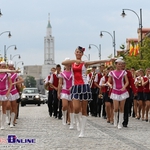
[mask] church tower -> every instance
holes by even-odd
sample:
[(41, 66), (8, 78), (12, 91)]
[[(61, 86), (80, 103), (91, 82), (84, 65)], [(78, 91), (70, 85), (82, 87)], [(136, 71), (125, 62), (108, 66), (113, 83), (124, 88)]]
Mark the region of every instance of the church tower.
[(50, 14), (48, 14), (48, 24), (46, 30), (46, 36), (44, 38), (44, 65), (42, 67), (42, 78), (46, 78), (44, 77), (48, 76), (49, 73), (51, 68), (54, 67), (55, 67), (55, 60), (54, 55), (55, 57), (54, 52), (54, 37), (52, 35), (52, 27), (50, 23)]
[(48, 26), (47, 24), (46, 36), (44, 38), (44, 64), (47, 65), (54, 64), (55, 60), (54, 62), (54, 37), (52, 35), (52, 27), (50, 23), (50, 15), (49, 13)]

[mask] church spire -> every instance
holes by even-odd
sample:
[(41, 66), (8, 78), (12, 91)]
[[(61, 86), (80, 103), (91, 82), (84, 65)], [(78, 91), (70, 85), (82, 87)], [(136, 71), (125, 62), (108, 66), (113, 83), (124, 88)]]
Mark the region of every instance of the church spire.
[(48, 15), (48, 23), (47, 28), (52, 28), (50, 22), (50, 12)]

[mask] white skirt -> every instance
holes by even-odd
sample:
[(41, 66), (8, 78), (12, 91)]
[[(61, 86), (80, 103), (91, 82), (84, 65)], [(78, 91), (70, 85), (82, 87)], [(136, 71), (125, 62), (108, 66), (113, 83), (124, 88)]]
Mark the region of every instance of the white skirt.
[(110, 98), (113, 100), (121, 101), (126, 99), (130, 96), (129, 95), (128, 91), (124, 93), (119, 95), (117, 94), (111, 93)]
[(10, 97), (9, 101), (13, 101), (19, 99), (20, 97), (19, 93), (17, 93), (13, 95), (10, 93), (10, 96), (9, 99)]
[(69, 101), (72, 101), (71, 96), (71, 94), (67, 95), (69, 94), (61, 93), (60, 98), (61, 99), (65, 99)]

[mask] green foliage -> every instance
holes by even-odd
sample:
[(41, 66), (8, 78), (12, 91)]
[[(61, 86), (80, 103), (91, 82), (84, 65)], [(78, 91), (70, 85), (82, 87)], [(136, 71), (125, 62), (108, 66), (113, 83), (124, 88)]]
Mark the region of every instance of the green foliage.
[(139, 46), (139, 54), (136, 56), (132, 56), (126, 55), (122, 56), (125, 58), (127, 68), (135, 67), (136, 70), (142, 68), (142, 69), (146, 69), (146, 68), (150, 67), (150, 38), (148, 37), (147, 37), (143, 40), (142, 45), (142, 47)]
[(34, 77), (32, 76), (27, 76), (24, 82), (26, 88), (27, 86), (27, 88), (30, 87), (36, 87), (36, 81)]

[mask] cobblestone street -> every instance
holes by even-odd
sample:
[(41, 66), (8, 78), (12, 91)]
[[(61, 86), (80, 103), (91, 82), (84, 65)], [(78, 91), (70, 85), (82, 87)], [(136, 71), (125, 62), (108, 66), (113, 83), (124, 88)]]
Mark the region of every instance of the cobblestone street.
[(104, 119), (97, 117), (88, 117), (86, 128), (86, 138), (78, 138), (79, 133), (76, 129), (72, 130), (69, 130), (69, 125), (63, 126), (61, 120), (55, 119), (53, 117), (49, 117), (47, 110), (47, 106), (46, 104), (39, 107), (34, 105), (28, 105), (24, 107), (20, 107), (20, 112), (19, 119), (17, 119), (17, 124), (14, 128), (10, 128), (7, 124), (5, 130), (0, 130), (0, 139), (7, 139), (7, 135), (16, 135), (18, 139), (35, 139), (35, 143), (31, 144), (27, 143), (18, 143), (12, 144), (4, 143), (0, 142), (0, 150), (10, 150), (8, 149), (17, 150), (21, 149), (26, 150), (33, 150), (31, 149), (38, 150), (150, 150), (150, 123), (132, 118), (131, 117), (129, 123), (128, 128), (123, 128), (119, 130), (112, 125), (108, 124)]

